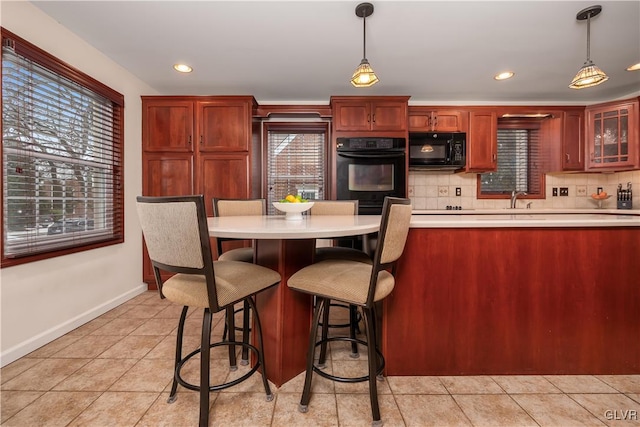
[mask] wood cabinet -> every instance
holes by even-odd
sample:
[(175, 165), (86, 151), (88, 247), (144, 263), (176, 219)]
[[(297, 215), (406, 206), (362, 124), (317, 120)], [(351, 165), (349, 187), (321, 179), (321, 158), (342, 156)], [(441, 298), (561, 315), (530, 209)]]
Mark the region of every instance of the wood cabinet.
[(467, 171), (472, 172), (485, 172), (497, 170), (497, 113), (493, 110), (476, 110), (469, 113), (469, 131), (467, 137)]
[(638, 168), (639, 164), (638, 155), (639, 150), (638, 121), (638, 99), (624, 101), (591, 106), (586, 108), (586, 120), (587, 124), (586, 139), (586, 170), (626, 170)]
[[(165, 97), (143, 96), (142, 101), (142, 157), (143, 195), (155, 196), (201, 194), (205, 197), (205, 206), (209, 217), (213, 214), (211, 201), (213, 197), (236, 198), (258, 197), (254, 190), (260, 187), (259, 182), (261, 175), (261, 159), (255, 157), (252, 116), (257, 106), (255, 99), (250, 96), (194, 97)], [(144, 248), (143, 253), (143, 280), (154, 287), (155, 281), (149, 259)]]
[(584, 108), (580, 107), (574, 109), (566, 109), (562, 111), (551, 111), (552, 117), (544, 119), (541, 123), (541, 141), (544, 152), (543, 158), (547, 166), (543, 167), (546, 172), (584, 171)]
[(454, 109), (433, 109), (430, 107), (424, 107), (417, 106), (413, 107), (409, 107), (409, 112), (408, 123), (410, 132), (467, 132), (468, 128), (468, 112)]
[(578, 111), (565, 111), (563, 114), (562, 139), (562, 148), (561, 159), (563, 171), (583, 171), (585, 167), (584, 160), (584, 111), (580, 110)]
[(332, 109), (334, 130), (338, 132), (361, 131), (365, 132), (374, 131), (407, 131), (408, 97), (402, 96), (398, 97), (331, 97), (331, 105)]

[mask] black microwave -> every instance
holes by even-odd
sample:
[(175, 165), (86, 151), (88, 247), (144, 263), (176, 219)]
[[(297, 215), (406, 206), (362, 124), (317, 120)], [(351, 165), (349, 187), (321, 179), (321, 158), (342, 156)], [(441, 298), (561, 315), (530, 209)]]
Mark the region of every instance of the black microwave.
[(428, 132), (424, 133), (409, 133), (409, 165), (410, 169), (447, 169), (452, 170), (464, 168), (466, 164), (466, 133), (439, 132)]

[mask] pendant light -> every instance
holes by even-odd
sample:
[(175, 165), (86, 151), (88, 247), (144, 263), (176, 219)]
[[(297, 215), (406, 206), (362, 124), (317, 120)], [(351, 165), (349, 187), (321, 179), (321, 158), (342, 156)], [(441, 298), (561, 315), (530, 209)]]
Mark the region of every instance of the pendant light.
[(359, 17), (363, 18), (363, 58), (360, 64), (352, 75), (351, 82), (355, 87), (370, 87), (379, 81), (368, 61), (366, 58), (366, 17), (372, 15), (374, 8), (371, 3), (360, 3), (355, 10), (355, 14)]
[(576, 89), (586, 88), (598, 85), (608, 80), (608, 76), (593, 63), (590, 58), (590, 23), (591, 17), (597, 16), (602, 10), (602, 5), (595, 5), (584, 9), (579, 12), (576, 17), (577, 20), (587, 20), (587, 59), (569, 86), (569, 88)]

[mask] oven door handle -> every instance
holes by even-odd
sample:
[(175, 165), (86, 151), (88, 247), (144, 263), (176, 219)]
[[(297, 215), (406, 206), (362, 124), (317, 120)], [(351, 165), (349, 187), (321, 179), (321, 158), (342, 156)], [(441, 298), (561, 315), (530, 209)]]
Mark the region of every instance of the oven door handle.
[(404, 152), (393, 152), (379, 153), (381, 152), (364, 154), (349, 152), (338, 152), (338, 156), (349, 158), (400, 158), (405, 156)]

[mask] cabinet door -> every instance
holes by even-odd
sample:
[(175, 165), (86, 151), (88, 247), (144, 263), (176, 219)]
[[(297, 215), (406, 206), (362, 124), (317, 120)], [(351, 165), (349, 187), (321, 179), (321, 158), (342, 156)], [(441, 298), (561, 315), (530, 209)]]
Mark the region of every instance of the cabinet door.
[(587, 109), (587, 169), (624, 169), (633, 168), (637, 163), (637, 144), (636, 113), (637, 106), (634, 102), (605, 108)]
[(407, 103), (391, 101), (387, 102), (381, 101), (372, 102), (371, 126), (371, 130), (380, 131), (405, 131), (407, 128)]
[(207, 101), (197, 102), (198, 142), (198, 150), (203, 152), (218, 151), (249, 151), (251, 139), (251, 106), (249, 102), (241, 101), (228, 101)]
[(463, 131), (461, 127), (462, 127), (462, 123), (461, 112), (457, 110), (439, 110), (433, 112), (432, 119), (432, 127), (434, 131), (443, 132), (459, 132)]
[(584, 156), (583, 158), (584, 148), (583, 144), (584, 114), (580, 111), (564, 112), (564, 118), (562, 140), (562, 171), (580, 171), (584, 170)]
[(142, 132), (143, 150), (150, 152), (193, 152), (194, 120), (193, 110), (195, 104), (191, 101), (157, 100), (143, 100), (143, 127)]
[(206, 210), (209, 216), (213, 216), (212, 203), (213, 197), (226, 198), (246, 198), (250, 196), (249, 179), (250, 163), (248, 154), (244, 153), (228, 153), (223, 154), (208, 154), (199, 156), (198, 167), (198, 175), (196, 187), (197, 194), (204, 194)]
[[(333, 104), (333, 122), (335, 131), (367, 131), (371, 130), (371, 112), (370, 103), (365, 101), (335, 101)], [(386, 118), (382, 118), (383, 122)]]
[(432, 111), (415, 111), (410, 113), (408, 117), (408, 124), (410, 132), (428, 132), (432, 130), (431, 125), (431, 120)]
[[(146, 153), (143, 163), (143, 195), (150, 196), (162, 196), (187, 195), (194, 194), (192, 175), (193, 157), (191, 154), (174, 153), (154, 153), (152, 154)], [(155, 278), (146, 247), (143, 244), (143, 281), (150, 285), (150, 289), (155, 289), (156, 285)], [(172, 276), (168, 273), (163, 273), (162, 277), (165, 280)]]
[(497, 167), (497, 116), (495, 112), (470, 112), (469, 131), (467, 142), (467, 170), (475, 172), (495, 171)]

